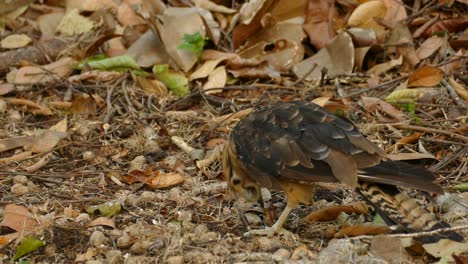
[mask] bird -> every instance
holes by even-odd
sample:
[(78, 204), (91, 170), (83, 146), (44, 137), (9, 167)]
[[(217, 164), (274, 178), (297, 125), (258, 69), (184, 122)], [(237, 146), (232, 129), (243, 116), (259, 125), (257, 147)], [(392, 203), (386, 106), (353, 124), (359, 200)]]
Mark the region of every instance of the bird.
[[(249, 201), (263, 203), (261, 187), (284, 192), (286, 199), (286, 206), (272, 227), (248, 231), (245, 235), (263, 235), (272, 236), (279, 233), (288, 232), (283, 226), (287, 222), (290, 212), (301, 204), (310, 205), (313, 198), (315, 186), (320, 182), (338, 182), (356, 190), (371, 204), (387, 223), (398, 226), (408, 232), (430, 231), (448, 227), (447, 223), (440, 220), (398, 187), (408, 187), (431, 193), (444, 193), (443, 189), (434, 182), (436, 178), (432, 172), (421, 167), (403, 162), (390, 160), (382, 149), (367, 139), (352, 122), (343, 117), (337, 116), (315, 103), (303, 101), (290, 101), (273, 103), (254, 110), (239, 121), (231, 130), (224, 147), (222, 159), (223, 173), (227, 181), (229, 188)], [(432, 243), (444, 238), (460, 241), (464, 238), (453, 230), (436, 235), (419, 237), (421, 242)]]

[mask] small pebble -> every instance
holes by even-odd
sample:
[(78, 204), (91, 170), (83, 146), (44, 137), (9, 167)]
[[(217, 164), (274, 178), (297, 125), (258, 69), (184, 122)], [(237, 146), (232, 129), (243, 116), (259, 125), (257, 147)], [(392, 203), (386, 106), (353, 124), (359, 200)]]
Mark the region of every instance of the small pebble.
[(151, 241), (136, 241), (130, 248), (130, 252), (134, 253), (135, 254), (139, 254), (139, 255), (143, 254), (148, 251), (149, 247), (153, 244), (152, 243)]
[(180, 211), (176, 213), (178, 214), (178, 216), (177, 220), (180, 221), (184, 222), (185, 221), (191, 221), (192, 219), (192, 212), (188, 211)]
[(261, 237), (256, 240), (255, 245), (260, 251), (269, 252), (273, 251), (281, 247), (281, 243), (277, 237), (275, 236), (270, 238), (266, 237)]
[(196, 226), (194, 230), (195, 235), (200, 236), (208, 232), (209, 232), (209, 230), (207, 226), (203, 224), (200, 224)]
[(123, 263), (123, 255), (121, 251), (119, 250), (109, 250), (106, 254), (106, 263), (109, 264), (116, 264)]
[(130, 163), (130, 170), (141, 169), (143, 168), (143, 164), (144, 166), (147, 162), (147, 159), (142, 155), (138, 155), (140, 156), (136, 156)]
[(18, 175), (13, 178), (13, 182), (16, 184), (27, 184), (28, 180), (28, 178), (26, 176), (22, 175)]
[(274, 261), (280, 263), (284, 263), (289, 259), (291, 255), (289, 251), (288, 250), (284, 248), (281, 248), (276, 251), (275, 252), (272, 257)]
[(85, 151), (83, 154), (83, 159), (87, 161), (92, 161), (95, 157), (95, 156), (94, 152), (90, 151)]
[(124, 233), (124, 235), (123, 235), (117, 239), (117, 247), (120, 248), (128, 248), (134, 243), (136, 239), (132, 237), (131, 238), (128, 234)]
[(110, 239), (106, 237), (103, 232), (97, 230), (93, 232), (90, 237), (90, 244), (97, 248), (98, 248), (104, 245), (108, 244), (109, 240)]
[(10, 192), (15, 195), (23, 195), (29, 193), (29, 188), (26, 186), (22, 184), (16, 183), (18, 184), (15, 184), (11, 187)]

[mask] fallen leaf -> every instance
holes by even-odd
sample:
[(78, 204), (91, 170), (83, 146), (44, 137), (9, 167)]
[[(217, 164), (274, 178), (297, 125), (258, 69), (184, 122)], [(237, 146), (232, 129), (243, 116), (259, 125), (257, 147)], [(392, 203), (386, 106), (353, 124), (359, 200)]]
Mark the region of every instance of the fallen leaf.
[(387, 9), (383, 1), (377, 0), (371, 0), (373, 1), (368, 1), (361, 4), (352, 12), (348, 19), (348, 25), (352, 27), (357, 27), (366, 29), (370, 29), (374, 30), (376, 34), (378, 39), (382, 38), (378, 36), (385, 34), (384, 27), (378, 24), (375, 19), (378, 18), (384, 18), (386, 14)]
[(94, 22), (88, 18), (80, 15), (78, 9), (72, 9), (64, 15), (62, 19), (57, 27), (56, 31), (64, 35), (69, 36), (77, 35), (85, 33), (90, 32), (95, 26)]
[(351, 213), (364, 214), (368, 214), (368, 209), (366, 204), (364, 203), (353, 203), (355, 204), (343, 205), (338, 205), (314, 211), (304, 218), (309, 221), (328, 221), (336, 219), (341, 212), (344, 212), (349, 214)]
[(206, 37), (206, 32), (204, 22), (198, 13), (197, 8), (178, 8), (170, 7), (165, 10), (163, 15), (159, 16), (156, 21), (156, 25), (161, 39), (167, 52), (177, 65), (185, 72), (189, 71), (194, 66), (198, 59), (197, 55), (190, 51), (185, 49), (179, 49), (178, 47), (183, 44), (184, 35), (192, 35), (198, 32), (201, 36)]
[(217, 93), (221, 92), (223, 90), (210, 90), (208, 89), (217, 88), (222, 88), (226, 85), (227, 77), (225, 66), (222, 66), (218, 67), (209, 75), (208, 80), (204, 85), (203, 88), (206, 94), (210, 94)]
[(390, 26), (395, 26), (399, 21), (403, 21), (407, 18), (407, 14), (406, 9), (401, 3), (399, 0), (383, 0), (384, 3), (386, 8), (386, 13), (384, 19), (385, 23)]
[(21, 241), (20, 245), (18, 246), (15, 254), (12, 260), (15, 261), (25, 255), (45, 245), (46, 243), (40, 240), (36, 239), (32, 237), (24, 237)]
[(391, 230), (388, 226), (376, 225), (353, 225), (355, 226), (350, 226), (342, 227), (334, 236), (335, 238), (346, 237), (350, 237), (364, 235), (370, 235), (385, 234), (391, 232)]
[(403, 56), (398, 57), (400, 58), (394, 59), (393, 59), (384, 63), (379, 64), (374, 66), (366, 72), (368, 73), (366, 74), (376, 75), (378, 75), (377, 76), (387, 72), (392, 69), (396, 67), (401, 65), (403, 61)]
[(461, 84), (456, 81), (451, 76), (449, 79), (449, 84), (452, 85), (452, 86), (458, 95), (460, 95), (466, 101), (468, 101), (468, 90)]
[(115, 229), (115, 222), (111, 219), (107, 217), (98, 217), (92, 221), (86, 226), (90, 227), (101, 226), (109, 227)]
[(236, 12), (236, 10), (234, 9), (228, 8), (224, 6), (216, 4), (208, 0), (194, 0), (192, 1), (197, 7), (212, 11), (220, 13), (231, 14)]
[(127, 51), (127, 55), (131, 56), (137, 63), (141, 67), (151, 67), (157, 64), (167, 64), (170, 58), (169, 54), (165, 51), (164, 46), (159, 36), (152, 31), (148, 29), (144, 34), (129, 47)]
[(113, 81), (119, 78), (124, 74), (123, 72), (113, 71), (93, 70), (92, 70), (76, 75), (70, 76), (67, 80), (72, 83), (75, 84), (80, 84), (84, 82), (99, 84), (101, 84), (107, 82)]
[(368, 97), (362, 97), (360, 101), (362, 105), (367, 111), (371, 113), (380, 112), (387, 115), (396, 121), (402, 121), (407, 119), (406, 115), (399, 110), (394, 107), (390, 104), (378, 98)]
[(158, 170), (159, 171), (154, 171), (148, 168), (143, 171), (139, 170), (134, 170), (130, 171), (127, 175), (121, 177), (123, 181), (129, 184), (136, 182), (141, 182), (147, 184), (149, 187), (158, 189), (170, 187), (181, 183), (185, 181), (185, 178), (181, 175), (177, 173), (162, 173)]
[(95, 100), (90, 95), (86, 94), (81, 94), (77, 96), (73, 99), (73, 100), (69, 110), (74, 114), (77, 115), (95, 115), (97, 111), (97, 105)]
[(181, 96), (187, 95), (189, 93), (188, 82), (187, 78), (183, 75), (178, 73), (169, 71), (169, 65), (165, 64), (161, 65), (155, 65), (153, 68), (153, 72), (158, 79), (170, 90), (175, 94)]
[(3, 38), (0, 42), (0, 47), (4, 49), (15, 49), (19, 48), (24, 47), (33, 41), (32, 40), (29, 36), (28, 36), (24, 34), (13, 34)]
[(348, 33), (342, 32), (328, 43), (325, 48), (321, 49), (319, 52), (295, 65), (292, 70), (299, 79), (312, 80), (316, 80), (321, 78), (323, 69), (326, 69), (328, 76), (333, 77), (338, 75), (351, 73), (354, 65), (354, 47), (352, 39)]
[(16, 73), (13, 84), (24, 84), (28, 85), (33, 84), (46, 84), (50, 83), (59, 82), (63, 78), (71, 74), (77, 62), (71, 58), (67, 57), (56, 61), (50, 64), (39, 67), (40, 66), (29, 66), (21, 67)]
[(370, 247), (370, 252), (372, 255), (380, 257), (386, 260), (390, 263), (412, 263), (412, 259), (408, 252), (404, 248), (399, 238), (384, 236), (376, 236), (371, 240)]
[(401, 153), (391, 154), (387, 154), (387, 157), (391, 160), (399, 161), (400, 160), (411, 160), (430, 159), (435, 159), (437, 158), (433, 155), (429, 153), (424, 153), (414, 152), (412, 153)]
[(86, 210), (88, 214), (95, 214), (96, 212), (106, 217), (109, 217), (117, 214), (121, 211), (122, 207), (121, 204), (113, 202), (109, 202), (98, 205), (92, 206), (87, 206)]
[(308, 2), (303, 28), (309, 37), (310, 43), (318, 50), (324, 47), (332, 38), (336, 36), (336, 30), (333, 25), (330, 21), (334, 21), (338, 18), (338, 13), (336, 9), (335, 4), (332, 2), (320, 0), (312, 0)]
[(189, 80), (193, 80), (197, 79), (204, 78), (208, 77), (214, 70), (220, 62), (224, 60), (226, 58), (219, 58), (221, 59), (210, 60), (206, 61), (190, 75)]
[(439, 89), (419, 88), (413, 88), (411, 89), (403, 89), (395, 90), (389, 95), (385, 99), (385, 101), (389, 102), (400, 101), (414, 101), (425, 96), (429, 96), (432, 95), (436, 96), (441, 93)]
[(159, 97), (163, 97), (168, 95), (168, 90), (164, 84), (161, 81), (157, 80), (153, 80), (138, 76), (134, 76), (141, 88), (149, 95), (155, 95)]
[(31, 151), (35, 153), (43, 153), (51, 151), (61, 140), (68, 136), (69, 135), (65, 132), (56, 131), (50, 130), (43, 130), (39, 135), (35, 136), (30, 148)]
[(444, 76), (444, 72), (440, 69), (436, 67), (430, 66), (423, 66), (415, 71), (409, 78), (408, 81), (408, 87), (415, 87), (419, 86), (426, 87), (433, 87), (440, 83)]
[(16, 137), (12, 138), (0, 139), (0, 152), (2, 152), (21, 147), (31, 144), (34, 138), (33, 136), (27, 136), (23, 137)]
[(421, 60), (428, 58), (442, 46), (446, 40), (445, 38), (438, 36), (432, 36), (424, 41), (421, 45), (416, 51), (417, 57)]
[(281, 72), (287, 71), (302, 60), (304, 56), (304, 49), (302, 43), (303, 39), (306, 37), (300, 24), (294, 23), (279, 23), (267, 28), (260, 33), (254, 36), (240, 49), (239, 54), (242, 58), (246, 58), (251, 59), (255, 58), (263, 61), (267, 61), (270, 66), (274, 69)]
[(45, 40), (50, 39), (54, 37), (56, 32), (57, 26), (63, 18), (63, 17), (65, 13), (62, 11), (58, 12), (55, 12), (42, 15), (37, 18), (37, 23), (38, 27), (41, 32), (41, 40)]
[(22, 232), (34, 230), (36, 228), (41, 226), (41, 222), (37, 220), (34, 216), (30, 214), (29, 210), (26, 207), (13, 204), (9, 204), (5, 206), (3, 213), (3, 219), (0, 223), (0, 226), (4, 226), (12, 229), (18, 232)]
[(458, 242), (448, 239), (442, 239), (438, 241), (439, 242), (428, 244), (424, 244), (423, 247), (426, 251), (428, 253), (433, 256), (438, 258), (446, 256), (450, 256), (453, 254), (460, 254), (464, 252), (468, 251), (468, 243), (466, 242)]
[(28, 111), (36, 115), (44, 115), (48, 116), (53, 114), (51, 110), (48, 107), (42, 106), (30, 100), (21, 98), (5, 98), (5, 99), (8, 103), (16, 105), (25, 106), (26, 108), (22, 110)]

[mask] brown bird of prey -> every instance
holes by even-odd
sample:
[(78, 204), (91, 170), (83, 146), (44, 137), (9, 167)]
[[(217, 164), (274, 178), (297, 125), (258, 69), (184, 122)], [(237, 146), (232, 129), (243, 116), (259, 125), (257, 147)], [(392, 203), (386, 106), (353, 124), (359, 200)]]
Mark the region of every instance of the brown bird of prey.
[[(254, 111), (241, 120), (232, 130), (224, 149), (223, 160), (223, 170), (230, 188), (248, 200), (262, 202), (261, 187), (284, 192), (287, 199), (287, 205), (274, 225), (269, 228), (249, 231), (245, 234), (270, 235), (284, 231), (283, 226), (292, 210), (300, 204), (310, 204), (314, 194), (314, 182), (341, 182), (361, 193), (367, 201), (372, 204), (388, 223), (397, 224), (409, 232), (433, 230), (449, 226), (444, 222), (440, 221), (432, 214), (395, 186), (409, 187), (428, 192), (443, 193), (442, 188), (433, 182), (435, 178), (434, 174), (422, 168), (402, 162), (387, 160), (382, 150), (364, 137), (350, 121), (334, 115), (320, 106), (313, 103), (293, 101), (273, 104)], [(453, 232), (445, 232), (444, 236), (460, 241), (463, 237)], [(421, 242), (437, 241), (439, 238), (428, 237)]]

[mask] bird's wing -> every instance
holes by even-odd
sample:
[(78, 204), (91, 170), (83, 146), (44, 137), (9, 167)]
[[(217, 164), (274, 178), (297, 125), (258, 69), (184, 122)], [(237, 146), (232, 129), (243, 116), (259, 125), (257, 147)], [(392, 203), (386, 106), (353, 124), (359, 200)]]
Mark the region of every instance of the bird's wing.
[[(379, 164), (384, 156), (381, 149), (365, 138), (351, 122), (336, 116), (316, 104), (304, 102), (285, 102), (265, 107), (253, 112), (238, 123), (231, 133), (231, 140), (234, 144), (238, 157), (244, 165), (252, 178), (263, 186), (269, 188), (278, 188), (277, 180), (287, 180), (304, 183), (339, 181), (353, 187), (357, 186), (358, 178), (364, 181), (391, 184), (416, 188), (429, 191), (440, 190), (433, 182), (435, 176), (430, 172), (409, 176), (397, 170), (401, 167), (386, 163), (387, 166), (373, 167)], [(420, 188), (422, 182), (429, 183)]]

